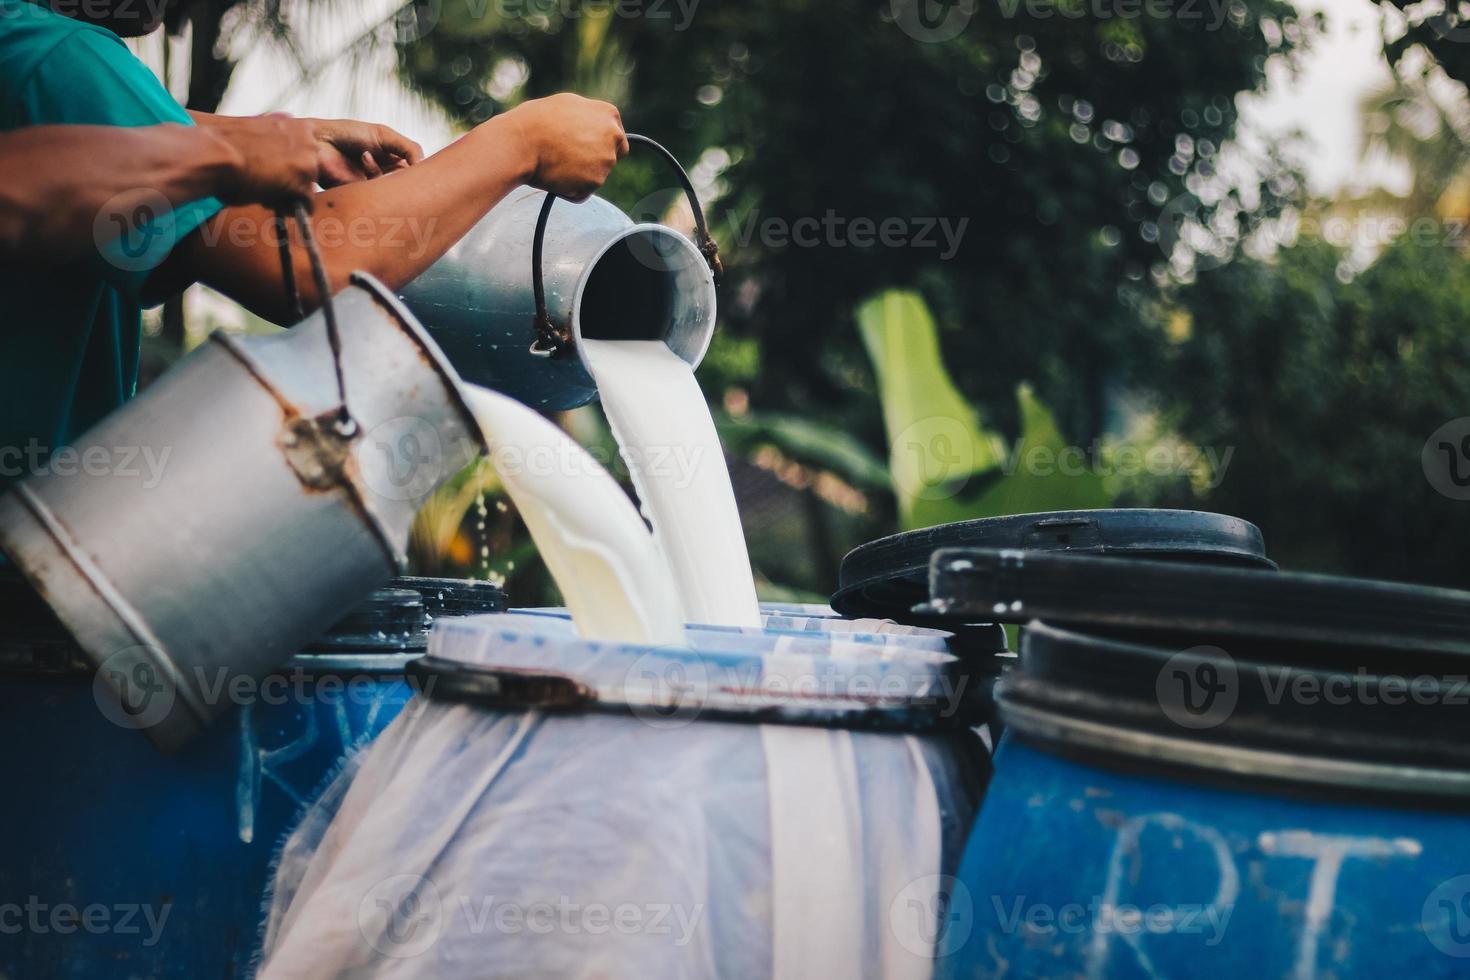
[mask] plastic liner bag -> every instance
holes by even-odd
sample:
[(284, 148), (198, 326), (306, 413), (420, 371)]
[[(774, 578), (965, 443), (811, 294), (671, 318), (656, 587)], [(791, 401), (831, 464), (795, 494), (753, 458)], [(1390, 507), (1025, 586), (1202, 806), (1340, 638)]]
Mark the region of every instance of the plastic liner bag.
[[(988, 771), (988, 758), (968, 729), (908, 735), (927, 724), (916, 704), (939, 710), (962, 701), (947, 654), (853, 637), (689, 629), (690, 651), (581, 641), (569, 621), (552, 616), (498, 615), (440, 622), (430, 641), (429, 658), (475, 677), (492, 668), (511, 680), (534, 672), (576, 679), (582, 709), (495, 707), (452, 701), (428, 686), (369, 748), (356, 755), (308, 811), (283, 848), (272, 889), (259, 976), (673, 978), (764, 977), (923, 978), (931, 974), (945, 878), (957, 862)], [(777, 718), (802, 724), (761, 724), (737, 718)], [(877, 724), (895, 732), (821, 726)]]

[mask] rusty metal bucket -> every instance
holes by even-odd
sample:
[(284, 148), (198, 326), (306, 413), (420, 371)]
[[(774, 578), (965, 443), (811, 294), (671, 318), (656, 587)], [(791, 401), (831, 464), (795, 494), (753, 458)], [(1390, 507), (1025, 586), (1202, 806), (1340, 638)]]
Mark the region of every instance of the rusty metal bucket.
[(664, 224), (636, 223), (618, 207), (596, 196), (575, 204), (533, 188), (521, 188), (506, 197), (440, 259), (402, 290), (401, 296), (466, 380), (495, 389), (541, 410), (564, 410), (586, 404), (598, 397), (595, 383), (577, 351), (580, 339), (661, 340), (692, 366), (699, 365), (711, 340), (716, 320), (715, 286), (722, 266), (688, 175), (670, 152), (649, 138), (630, 133), (630, 144), (659, 154), (675, 174), (695, 217), (695, 242)]
[(413, 317), (382, 284), (362, 273), (334, 300), (340, 334), (327, 323), (332, 303), (288, 332), (267, 336), (215, 335), (139, 396), (86, 433), (72, 446), (76, 460), (115, 460), (144, 446), (164, 463), (150, 478), (122, 466), (55, 468), (31, 476), (0, 500), (0, 547), (46, 600), (97, 669), (93, 690), (104, 713), (121, 725), (144, 730), (158, 747), (171, 751), (196, 734), (254, 681), (284, 661), (401, 569), (413, 515), (430, 492), (483, 451), (482, 440), (459, 390), (459, 378)]

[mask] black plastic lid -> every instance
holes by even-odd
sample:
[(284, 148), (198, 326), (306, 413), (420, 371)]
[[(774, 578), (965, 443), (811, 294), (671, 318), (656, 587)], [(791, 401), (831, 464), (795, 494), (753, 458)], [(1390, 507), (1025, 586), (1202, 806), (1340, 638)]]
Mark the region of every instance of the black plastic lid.
[(33, 636), (67, 638), (67, 632), (45, 601), (13, 566), (0, 562), (0, 628), (9, 636)]
[(1262, 534), (1256, 526), (1238, 518), (1206, 512), (1154, 509), (1103, 509), (1026, 514), (959, 522), (890, 536), (857, 547), (843, 559), (839, 573), (839, 588), (830, 601), (834, 609), (846, 616), (881, 616), (909, 623), (914, 606), (928, 600), (928, 566), (935, 550), (948, 547), (1012, 548), (1274, 568), (1266, 557)]
[(1137, 760), (1151, 767), (1175, 765), (1234, 778), (1262, 779), (1422, 795), (1470, 796), (1470, 720), (1465, 715), (1470, 698), (1470, 657), (1421, 659), (1407, 655), (1391, 665), (1364, 655), (1364, 651), (1339, 647), (1330, 663), (1297, 664), (1248, 639), (1235, 639), (1213, 646), (1171, 647), (1079, 633), (1035, 622), (1023, 634), (1020, 662), (996, 688), (1003, 719), (1018, 736), (1074, 752)]
[(426, 646), (427, 634), (424, 602), (418, 590), (389, 588), (375, 591), (364, 602), (340, 619), (323, 636), (307, 646), (308, 651), (340, 651), (345, 649), (379, 651), (423, 650)]
[(13, 566), (0, 564), (0, 671), (82, 673), (91, 671), (87, 658), (45, 601)]
[(1106, 635), (1136, 636), (1174, 644), (1250, 639), (1258, 650), (1273, 649), (1273, 656), (1298, 665), (1333, 661), (1341, 647), (1375, 651), (1378, 658), (1398, 664), (1403, 658), (1470, 657), (1470, 592), (1331, 576), (1011, 550), (953, 549), (935, 553), (930, 579), (934, 611), (966, 621), (980, 614), (1013, 623), (1041, 620)]
[(426, 612), (431, 619), (443, 616), (463, 616), (504, 612), (507, 606), (506, 593), (499, 587), (485, 580), (405, 576), (392, 579), (388, 587), (395, 589), (412, 589), (420, 594)]

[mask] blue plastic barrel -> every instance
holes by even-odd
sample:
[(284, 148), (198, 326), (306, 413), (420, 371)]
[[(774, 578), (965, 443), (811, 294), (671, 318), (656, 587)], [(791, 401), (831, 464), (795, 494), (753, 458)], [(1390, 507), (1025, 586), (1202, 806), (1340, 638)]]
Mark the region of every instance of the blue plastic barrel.
[(273, 853), (299, 812), (337, 769), (346, 752), (372, 738), (397, 716), (413, 694), (403, 666), (423, 652), (425, 614), (503, 607), (503, 595), (484, 584), (402, 579), (424, 591), (387, 590), (261, 684), (217, 693), (238, 706), (177, 755), (163, 756), (134, 728), (147, 716), (119, 717), (112, 703), (93, 698), (94, 673), (32, 594), (14, 581), (0, 583), (6, 631), (0, 637), (0, 739), (12, 795), (0, 812), (0, 975), (14, 977), (223, 977), (248, 975), (263, 915), (262, 901)]
[(1401, 655), (1402, 686), (1380, 664), (1373, 673), (1352, 671), (1353, 651), (1292, 648), (1300, 662), (1250, 660), (1213, 646), (1171, 650), (1032, 624), (1024, 638), (1020, 665), (1001, 684), (998, 696), (1007, 731), (995, 755), (995, 771), (959, 871), (949, 884), (944, 936), (937, 947), (938, 975), (952, 980), (1006, 976), (1117, 978), (1154, 977), (1433, 978), (1470, 976), (1470, 762), (1458, 699), (1470, 691), (1450, 658)]

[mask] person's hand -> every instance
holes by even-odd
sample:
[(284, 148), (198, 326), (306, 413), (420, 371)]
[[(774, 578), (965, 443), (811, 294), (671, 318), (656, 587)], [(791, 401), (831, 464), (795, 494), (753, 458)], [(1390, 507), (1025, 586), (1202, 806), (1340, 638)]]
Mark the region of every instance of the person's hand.
[(234, 177), (225, 183), (219, 195), (226, 204), (261, 204), (275, 207), (297, 200), (310, 200), (317, 179), (318, 145), (312, 123), (279, 113), (256, 117), (212, 117), (200, 130), (225, 143), (237, 158)]
[(418, 144), (387, 126), (351, 120), (304, 119), (313, 126), (318, 146), (318, 165), (317, 182), (324, 188), (369, 179), (416, 164), (424, 158), (423, 150)]
[(628, 152), (628, 143), (619, 112), (615, 106), (568, 93), (564, 93), (523, 103), (503, 115), (507, 123), (513, 125), (528, 154), (529, 164), (526, 183), (572, 201), (582, 201), (603, 184), (615, 163)]

